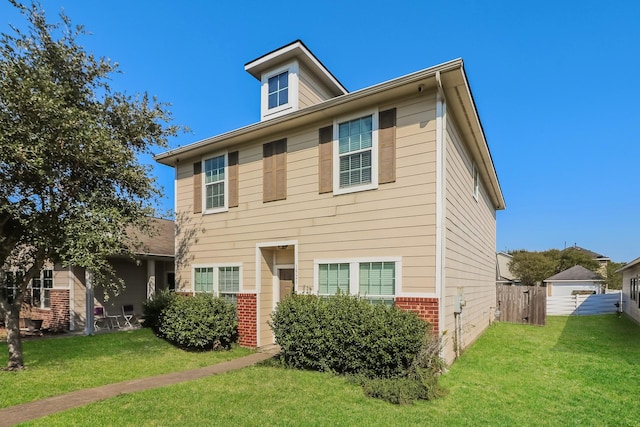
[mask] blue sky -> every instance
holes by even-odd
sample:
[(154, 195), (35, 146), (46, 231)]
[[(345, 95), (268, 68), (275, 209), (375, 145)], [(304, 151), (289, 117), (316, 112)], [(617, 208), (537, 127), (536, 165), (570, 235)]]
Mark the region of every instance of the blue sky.
[[(434, 1), (288, 2), (277, 8), (262, 1), (211, 2), (207, 1), (129, 1), (43, 0), (50, 20), (63, 8), (75, 24), (82, 24), (93, 34), (80, 40), (87, 50), (118, 62), (123, 73), (114, 78), (113, 86), (130, 94), (146, 91), (171, 105), (176, 123), (189, 126), (192, 132), (171, 140), (172, 148), (259, 121), (259, 82), (242, 69), (245, 63), (296, 39), (302, 39), (350, 92), (459, 57), (465, 61), (465, 66), (508, 208), (497, 213), (497, 250), (561, 248), (575, 244), (609, 256), (615, 261), (629, 261), (640, 256), (638, 217), (640, 210), (640, 84), (640, 1), (473, 1), (439, 2)], [(173, 169), (156, 164), (153, 171), (166, 192), (164, 209), (173, 207)], [(7, 32), (9, 23), (21, 25), (22, 19), (6, 0), (0, 0), (0, 31)]]

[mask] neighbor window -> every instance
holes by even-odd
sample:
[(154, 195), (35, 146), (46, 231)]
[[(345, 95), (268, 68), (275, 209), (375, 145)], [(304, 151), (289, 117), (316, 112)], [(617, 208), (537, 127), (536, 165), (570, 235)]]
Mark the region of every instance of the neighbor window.
[(207, 211), (225, 209), (225, 165), (226, 167), (225, 154), (204, 160), (204, 174), (205, 196), (205, 208)]
[(288, 70), (277, 75), (268, 78), (268, 108), (270, 109), (275, 108), (288, 103), (289, 95)]
[(330, 262), (316, 261), (316, 271), (317, 293), (322, 296), (331, 296), (339, 292), (361, 296), (374, 303), (381, 302), (392, 306), (398, 286), (400, 266), (400, 258), (382, 259), (361, 259)]
[(637, 301), (637, 290), (638, 292), (637, 283), (637, 278), (631, 278), (630, 281), (630, 298), (635, 301), (636, 299)]
[(237, 304), (237, 295), (240, 290), (241, 275), (239, 265), (213, 265), (215, 266), (199, 267), (194, 268), (194, 291), (212, 293), (232, 303)]
[(5, 295), (9, 304), (12, 304), (16, 296), (17, 296), (20, 285), (23, 276), (21, 272), (16, 273), (12, 272), (4, 272), (1, 276), (3, 281), (5, 285), (4, 289), (0, 289), (0, 291), (6, 292)]
[(33, 307), (46, 308), (50, 308), (51, 306), (50, 292), (53, 287), (53, 269), (46, 269), (42, 271), (40, 276), (33, 279), (31, 283), (32, 295), (31, 294)]

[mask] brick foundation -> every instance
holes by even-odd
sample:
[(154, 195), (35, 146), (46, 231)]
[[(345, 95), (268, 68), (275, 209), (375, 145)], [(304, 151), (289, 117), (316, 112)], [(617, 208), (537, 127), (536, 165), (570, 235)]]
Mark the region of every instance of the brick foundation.
[(257, 294), (251, 294), (243, 293), (237, 295), (238, 324), (239, 344), (246, 347), (257, 347)]
[(432, 324), (433, 332), (438, 333), (439, 331), (439, 300), (436, 298), (408, 297), (396, 297), (395, 301), (395, 305), (401, 309), (417, 313), (420, 318)]
[[(32, 307), (24, 303), (19, 317), (43, 321), (42, 328), (54, 331), (64, 331), (69, 330), (70, 323), (69, 302), (69, 290), (63, 289), (50, 289), (50, 295), (51, 307), (45, 309)], [(25, 301), (30, 301), (30, 290), (25, 295)]]

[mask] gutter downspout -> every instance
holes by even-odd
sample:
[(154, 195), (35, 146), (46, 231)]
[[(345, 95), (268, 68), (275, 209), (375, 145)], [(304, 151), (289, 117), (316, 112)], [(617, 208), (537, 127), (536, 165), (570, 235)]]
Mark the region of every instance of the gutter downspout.
[[(446, 103), (440, 73), (438, 70), (435, 75), (437, 84), (436, 105), (436, 250), (435, 254), (436, 258), (436, 269), (435, 273), (436, 291), (439, 306), (438, 315), (439, 334), (442, 339), (444, 334), (445, 322), (445, 299), (446, 295), (445, 288), (445, 234), (446, 230), (445, 226), (446, 196), (446, 144), (445, 140), (446, 132)], [(440, 356), (444, 359), (444, 345), (440, 350)]]

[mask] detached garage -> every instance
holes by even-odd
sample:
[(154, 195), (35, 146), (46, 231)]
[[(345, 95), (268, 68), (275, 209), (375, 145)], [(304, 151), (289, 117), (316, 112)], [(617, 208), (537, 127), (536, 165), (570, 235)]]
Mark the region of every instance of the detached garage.
[(586, 294), (588, 293), (601, 294), (604, 280), (599, 274), (579, 265), (577, 265), (554, 275), (543, 281), (547, 287), (547, 296), (569, 296), (577, 294)]

